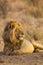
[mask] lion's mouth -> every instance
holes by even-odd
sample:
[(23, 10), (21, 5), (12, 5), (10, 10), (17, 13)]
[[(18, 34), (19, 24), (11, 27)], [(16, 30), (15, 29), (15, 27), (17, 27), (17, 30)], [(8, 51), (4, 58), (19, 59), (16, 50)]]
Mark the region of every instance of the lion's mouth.
[(18, 40), (23, 40), (24, 39), (24, 35), (20, 35), (16, 37)]
[(20, 40), (23, 40), (25, 38), (21, 37), (20, 36)]
[(20, 35), (18, 39), (21, 40), (25, 39), (24, 38), (24, 35)]

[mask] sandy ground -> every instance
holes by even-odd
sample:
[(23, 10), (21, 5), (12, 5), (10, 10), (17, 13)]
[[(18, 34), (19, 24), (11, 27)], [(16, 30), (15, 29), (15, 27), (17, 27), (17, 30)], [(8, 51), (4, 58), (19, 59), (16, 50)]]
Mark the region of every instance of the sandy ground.
[(26, 54), (20, 55), (14, 56), (16, 55), (12, 56), (7, 56), (1, 55), (0, 58), (0, 65), (43, 65), (43, 53), (35, 53), (31, 54)]

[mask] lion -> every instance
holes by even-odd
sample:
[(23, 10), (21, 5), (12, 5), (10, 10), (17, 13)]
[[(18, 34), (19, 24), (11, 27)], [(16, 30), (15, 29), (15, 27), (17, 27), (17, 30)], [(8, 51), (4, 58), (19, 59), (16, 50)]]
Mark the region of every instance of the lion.
[(22, 22), (10, 21), (6, 27), (4, 31), (4, 36), (3, 36), (5, 44), (4, 50), (4, 54), (8, 55), (12, 55), (16, 54), (14, 55), (20, 54), (29, 53), (33, 53), (35, 49), (36, 48), (41, 49), (39, 48), (43, 49), (43, 46), (40, 44), (37, 45), (36, 41), (35, 40), (31, 40), (31, 43), (29, 40), (25, 39), (25, 33), (23, 27), (24, 26), (20, 23)]
[(3, 36), (5, 44), (4, 50), (4, 54), (10, 55), (11, 54), (19, 54), (28, 53), (32, 53), (34, 51), (34, 47), (33, 46), (29, 41), (25, 40), (25, 36), (23, 26), (20, 22), (12, 21), (10, 21), (6, 27), (4, 31), (4, 36)]

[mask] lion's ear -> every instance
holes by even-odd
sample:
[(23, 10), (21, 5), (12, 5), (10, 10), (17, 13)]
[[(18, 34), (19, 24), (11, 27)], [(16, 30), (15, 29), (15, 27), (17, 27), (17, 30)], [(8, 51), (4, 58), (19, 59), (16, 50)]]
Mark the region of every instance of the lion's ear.
[(8, 29), (12, 28), (11, 27), (10, 23), (8, 26)]
[(8, 25), (8, 29), (12, 29), (15, 28), (15, 25), (11, 23)]

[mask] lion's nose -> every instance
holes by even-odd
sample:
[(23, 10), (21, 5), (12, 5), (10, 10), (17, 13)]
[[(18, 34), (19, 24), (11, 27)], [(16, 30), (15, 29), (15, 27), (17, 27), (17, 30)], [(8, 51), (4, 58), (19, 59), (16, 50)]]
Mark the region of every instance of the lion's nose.
[(24, 35), (24, 33), (21, 34)]
[(23, 34), (25, 33), (21, 32), (22, 35), (25, 35)]

